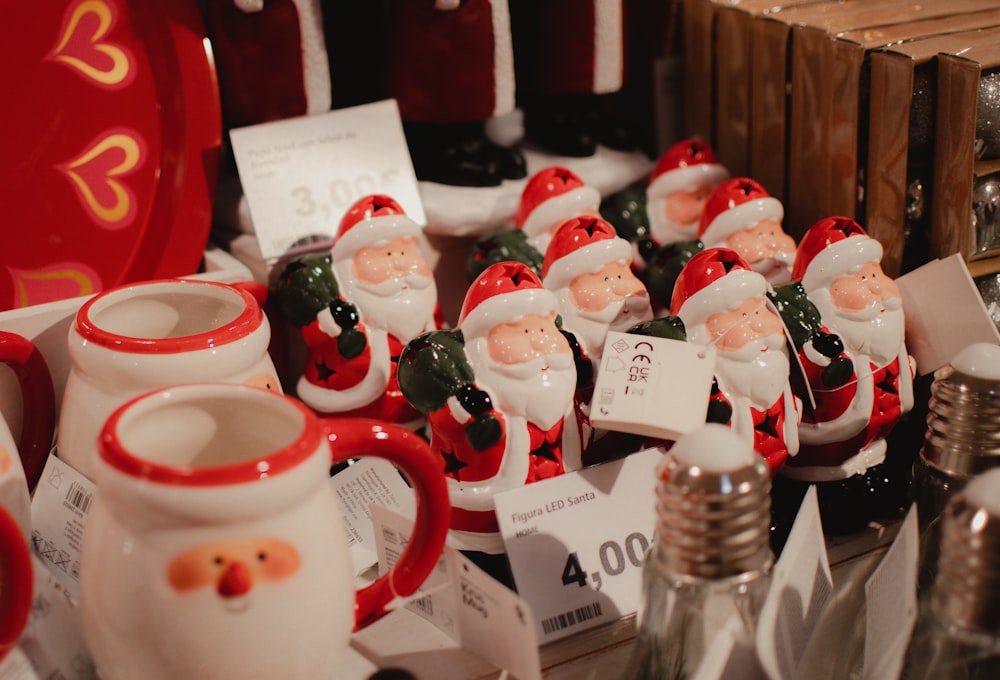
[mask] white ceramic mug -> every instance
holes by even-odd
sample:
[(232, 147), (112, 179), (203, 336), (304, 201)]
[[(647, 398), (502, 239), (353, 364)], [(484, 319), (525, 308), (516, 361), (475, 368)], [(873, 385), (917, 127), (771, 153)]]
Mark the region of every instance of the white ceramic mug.
[(270, 327), (257, 299), (244, 287), (193, 279), (166, 279), (122, 286), (104, 291), (82, 305), (69, 332), (68, 349), (72, 363), (61, 406), (57, 439), (57, 455), (86, 476), (91, 477), (97, 453), (97, 435), (110, 414), (127, 400), (161, 387), (192, 382), (225, 382), (250, 384), (281, 391), (276, 369), (268, 353)]
[[(379, 619), (394, 596), (412, 594), (436, 565), (446, 537), (450, 511), (447, 487), (435, 456), (421, 437), (403, 428), (365, 419), (335, 418), (321, 421), (301, 403), (286, 396), (251, 387), (228, 384), (202, 384), (168, 388), (138, 398), (114, 412), (101, 433), (101, 452), (94, 470), (97, 489), (84, 532), (80, 576), (80, 605), (86, 641), (103, 680), (201, 678), (220, 680), (331, 678), (352, 631)], [(409, 544), (391, 570), (355, 594), (346, 535), (328, 472), (332, 462), (365, 455), (381, 456), (401, 468), (411, 481), (417, 498), (417, 516)]]

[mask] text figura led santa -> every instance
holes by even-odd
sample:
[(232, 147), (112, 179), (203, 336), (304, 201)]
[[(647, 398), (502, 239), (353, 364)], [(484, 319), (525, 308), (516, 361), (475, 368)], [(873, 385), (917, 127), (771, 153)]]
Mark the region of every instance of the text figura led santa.
[[(816, 405), (815, 411), (804, 415), (799, 434), (803, 445), (798, 457), (785, 468), (783, 475), (810, 483), (840, 482), (864, 475), (886, 461), (886, 437), (902, 415), (911, 409), (914, 402), (913, 386), (914, 362), (907, 352), (904, 335), (904, 317), (899, 287), (881, 269), (883, 247), (853, 220), (843, 217), (831, 217), (818, 221), (801, 239), (792, 274), (800, 282), (821, 316), (824, 329), (822, 346), (815, 339), (806, 343), (799, 352)], [(828, 333), (841, 339), (830, 343)]]
[(454, 345), (461, 345), (461, 357), (437, 344), (419, 338), (407, 346), (400, 364), (404, 390), (425, 395), (434, 385), (448, 382), (441, 373), (449, 365), (463, 365), (465, 377), (438, 399), (425, 400), (426, 404), (444, 403), (427, 414), (432, 448), (441, 455), (453, 509), (451, 519), (452, 537), (461, 549), (493, 554), (504, 552), (492, 499), (497, 493), (580, 468), (580, 435), (573, 401), (577, 374), (570, 342), (556, 324), (558, 305), (555, 294), (545, 289), (537, 275), (521, 262), (501, 262), (488, 267), (472, 284), (466, 295), (455, 332), (445, 330), (428, 336), (448, 336)]
[(424, 253), (425, 244), (422, 230), (391, 197), (371, 194), (356, 201), (342, 219), (330, 254), (335, 300), (311, 291), (301, 291), (319, 299), (312, 317), (307, 314), (300, 331), (308, 350), (304, 372), (295, 389), (299, 398), (319, 413), (371, 417), (407, 426), (421, 426), (423, 417), (410, 406), (397, 385), (396, 362), (405, 343), (423, 332), (441, 327), (436, 284)]
[(789, 382), (789, 356), (781, 319), (767, 304), (767, 294), (771, 288), (763, 276), (755, 271), (732, 249), (711, 248), (694, 255), (681, 271), (675, 286), (671, 303), (671, 312), (683, 321), (690, 342), (698, 343), (715, 352), (715, 378), (709, 405), (707, 421), (726, 424), (753, 444), (755, 450), (767, 460), (773, 476), (799, 449), (798, 428), (802, 403), (792, 392)]

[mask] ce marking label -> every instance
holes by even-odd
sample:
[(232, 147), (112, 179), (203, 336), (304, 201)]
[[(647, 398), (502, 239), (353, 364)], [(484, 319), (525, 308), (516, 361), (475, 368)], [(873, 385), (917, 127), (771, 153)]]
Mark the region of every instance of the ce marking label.
[(628, 382), (624, 390), (625, 395), (642, 396), (648, 382), (654, 349), (653, 345), (646, 341), (638, 341), (633, 348), (636, 352), (632, 357), (629, 365)]

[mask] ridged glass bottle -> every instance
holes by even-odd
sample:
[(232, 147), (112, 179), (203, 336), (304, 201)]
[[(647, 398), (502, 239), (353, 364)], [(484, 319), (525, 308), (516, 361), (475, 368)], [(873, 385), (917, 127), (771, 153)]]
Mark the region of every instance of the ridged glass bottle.
[(933, 584), (921, 595), (919, 619), (911, 640), (902, 677), (908, 680), (982, 680), (1000, 678), (1000, 469), (993, 469), (972, 479), (964, 489), (951, 498), (941, 516), (939, 565)]
[(636, 645), (623, 677), (631, 679), (682, 680), (695, 672), (716, 635), (730, 620), (737, 621), (741, 630), (752, 640), (758, 616), (769, 586), (773, 556), (769, 548), (770, 478), (766, 462), (742, 439), (723, 426), (712, 423), (680, 439), (666, 455), (659, 469), (656, 491), (657, 511), (656, 533), (643, 567), (643, 596), (638, 616)]

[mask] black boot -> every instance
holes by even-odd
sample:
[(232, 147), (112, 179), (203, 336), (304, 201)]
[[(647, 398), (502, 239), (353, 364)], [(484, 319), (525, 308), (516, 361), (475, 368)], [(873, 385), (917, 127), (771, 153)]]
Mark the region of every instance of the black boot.
[(416, 175), (419, 180), (457, 186), (480, 187), (499, 186), (503, 178), (496, 148), (486, 137), (481, 123), (441, 124), (427, 124), (405, 123), (404, 128)]

